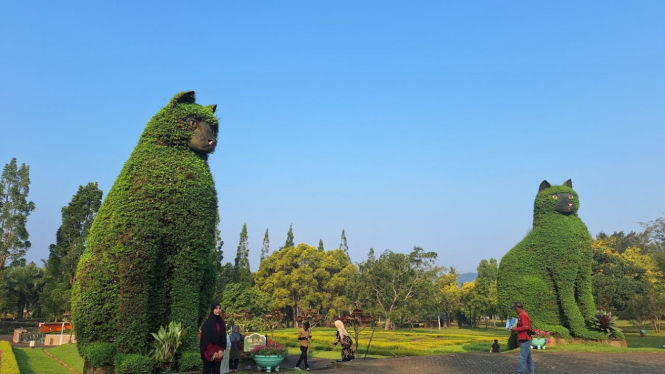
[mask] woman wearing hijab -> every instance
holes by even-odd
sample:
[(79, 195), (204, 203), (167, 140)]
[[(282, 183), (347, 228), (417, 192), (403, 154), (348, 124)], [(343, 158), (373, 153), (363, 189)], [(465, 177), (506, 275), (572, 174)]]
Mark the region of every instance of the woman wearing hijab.
[(243, 338), (239, 331), (239, 327), (234, 325), (233, 332), (230, 337), (231, 344), (230, 361), (230, 368), (232, 372), (237, 371), (240, 357), (241, 357), (241, 347), (243, 342)]
[[(220, 374), (229, 374), (230, 372), (229, 366), (230, 360), (230, 349), (225, 349), (224, 352), (220, 367)], [(227, 325), (226, 332), (226, 346), (229, 347), (231, 346), (230, 337)]]
[(219, 303), (215, 303), (211, 305), (211, 312), (207, 319), (201, 327), (200, 350), (203, 363), (203, 374), (219, 374), (221, 361), (226, 349), (226, 329), (225, 324), (221, 316), (221, 307)]
[(338, 343), (342, 343), (342, 359), (337, 362), (345, 361), (349, 361), (354, 359), (354, 352), (352, 347), (353, 343), (344, 326), (343, 322), (339, 320), (335, 320), (334, 324), (337, 329), (337, 332), (335, 340), (333, 344), (333, 349), (334, 351)]

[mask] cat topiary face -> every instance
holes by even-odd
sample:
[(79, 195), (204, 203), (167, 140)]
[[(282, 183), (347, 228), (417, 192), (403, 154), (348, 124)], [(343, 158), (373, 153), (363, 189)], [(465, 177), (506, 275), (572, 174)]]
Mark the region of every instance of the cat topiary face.
[(145, 142), (162, 146), (174, 147), (184, 149), (188, 148), (201, 155), (213, 153), (217, 145), (218, 121), (214, 114), (216, 110), (216, 105), (202, 106), (195, 103), (195, 91), (177, 93), (164, 108), (151, 119), (141, 137), (140, 142)]
[(547, 181), (543, 181), (540, 186), (534, 205), (534, 221), (546, 215), (554, 214), (569, 215), (576, 215), (579, 208), (579, 200), (577, 194), (572, 188), (572, 180), (567, 180), (562, 186), (551, 186)]

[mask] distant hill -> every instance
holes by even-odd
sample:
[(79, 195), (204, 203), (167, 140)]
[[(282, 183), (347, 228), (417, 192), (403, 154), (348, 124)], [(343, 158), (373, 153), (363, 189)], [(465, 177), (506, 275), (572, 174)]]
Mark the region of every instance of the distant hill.
[(460, 277), (459, 282), (460, 288), (464, 283), (469, 282), (470, 282), (476, 279), (478, 274), (474, 272), (475, 273), (462, 273), (464, 274)]

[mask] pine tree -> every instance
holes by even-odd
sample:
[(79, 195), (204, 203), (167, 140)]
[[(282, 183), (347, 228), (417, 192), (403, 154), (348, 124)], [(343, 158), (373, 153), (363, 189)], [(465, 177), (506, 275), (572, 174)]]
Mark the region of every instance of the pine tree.
[(98, 188), (98, 184), (90, 182), (85, 186), (81, 186), (68, 205), (62, 208), (62, 224), (56, 234), (56, 243), (49, 246), (49, 256), (46, 266), (46, 284), (40, 300), (45, 311), (56, 318), (66, 311), (70, 311), (70, 300), (71, 290), (74, 283), (76, 271), (79, 260), (85, 249), (89, 231), (97, 212), (101, 206), (103, 192)]
[(341, 236), (341, 240), (340, 247), (344, 252), (344, 253), (348, 254), (348, 247), (344, 229), (343, 230)]
[(240, 238), (234, 265), (234, 282), (249, 286), (251, 283), (251, 274), (248, 257), (249, 254), (247, 225), (245, 223), (242, 230), (240, 234)]
[(368, 260), (366, 260), (370, 263), (373, 263), (376, 259), (375, 254), (373, 247), (369, 249), (368, 256)]
[(27, 201), (30, 181), (29, 176), (29, 166), (23, 164), (18, 168), (16, 158), (12, 158), (11, 162), (4, 167), (0, 181), (0, 270), (4, 269), (7, 264), (21, 260), (32, 244), (28, 241), (29, 236), (26, 226), (27, 217), (35, 210), (35, 204), (31, 201)]
[(261, 253), (260, 261), (262, 262), (267, 256), (268, 258), (269, 250), (269, 235), (268, 228), (267, 228), (264, 236), (263, 245)]
[(324, 251), (324, 246), (321, 238), (319, 242), (318, 249), (320, 251)]
[(292, 229), (292, 223), (287, 234), (287, 238), (285, 244), (283, 248), (294, 247), (294, 237)]

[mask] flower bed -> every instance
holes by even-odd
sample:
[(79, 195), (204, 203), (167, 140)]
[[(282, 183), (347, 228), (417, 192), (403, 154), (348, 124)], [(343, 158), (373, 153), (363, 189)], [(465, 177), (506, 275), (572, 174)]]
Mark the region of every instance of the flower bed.
[(271, 339), (269, 339), (265, 345), (258, 345), (249, 352), (252, 357), (259, 355), (260, 356), (277, 356), (286, 357), (288, 354), (288, 350), (282, 345)]

